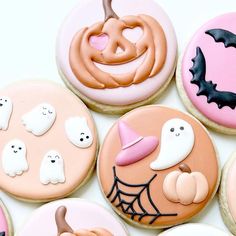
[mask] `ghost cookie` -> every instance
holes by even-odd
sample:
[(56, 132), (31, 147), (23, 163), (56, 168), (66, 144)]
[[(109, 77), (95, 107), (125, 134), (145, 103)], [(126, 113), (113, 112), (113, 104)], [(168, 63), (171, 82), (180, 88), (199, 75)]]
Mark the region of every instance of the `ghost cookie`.
[(236, 134), (236, 84), (235, 82), (236, 72), (233, 61), (236, 61), (236, 13), (230, 13), (214, 18), (201, 27), (195, 34), (186, 48), (181, 59), (179, 60), (177, 72), (177, 85), (180, 96), (190, 112), (200, 120), (210, 127), (217, 131), (228, 134)]
[(0, 99), (0, 131), (3, 130), (7, 130), (9, 123), (13, 107), (13, 106), (12, 102), (10, 98), (5, 96), (1, 96)]
[(139, 106), (150, 103), (161, 95), (166, 88), (174, 74), (176, 65), (177, 49), (177, 43), (174, 30), (169, 18), (159, 5), (153, 0), (89, 0), (74, 9), (64, 22), (58, 35), (56, 55), (59, 72), (66, 85), (76, 94), (83, 99), (89, 107), (99, 112), (108, 113), (120, 114)]
[(13, 228), (9, 214), (5, 206), (1, 200), (0, 201), (0, 236), (13, 236)]
[(227, 236), (231, 235), (227, 232), (225, 232), (213, 226), (205, 224), (195, 223), (187, 223), (189, 224), (185, 224), (178, 226), (172, 228), (163, 232), (164, 233), (158, 234), (161, 236), (190, 236), (188, 235), (195, 236), (203, 235), (222, 236)]
[(98, 161), (98, 175), (101, 189), (106, 199), (111, 205), (114, 210), (127, 221), (134, 225), (149, 228), (164, 228), (183, 223), (188, 221), (204, 209), (214, 196), (218, 187), (220, 174), (216, 151), (207, 131), (196, 119), (189, 115), (167, 107), (154, 105), (140, 108), (134, 110), (121, 117), (113, 126), (108, 133), (100, 150)]
[(93, 203), (84, 200), (69, 198), (71, 199), (62, 200), (49, 203), (41, 207), (34, 212), (29, 220), (20, 230), (15, 236), (39, 236), (46, 235), (65, 236), (67, 235), (74, 236), (129, 236), (123, 224), (113, 215), (105, 209), (97, 204)]
[(71, 194), (87, 182), (93, 171), (96, 161), (96, 157), (98, 146), (96, 128), (93, 119), (85, 105), (70, 91), (66, 88), (50, 82), (36, 81), (26, 81), (13, 84), (0, 91), (0, 98), (6, 98), (9, 103), (11, 102), (13, 108), (10, 117), (8, 128), (0, 133), (0, 189), (21, 200), (36, 202), (45, 202), (65, 197)]
[(236, 206), (235, 202), (236, 192), (235, 184), (236, 174), (236, 152), (234, 152), (226, 163), (223, 169), (223, 172), (219, 194), (220, 206), (222, 216), (225, 223), (231, 232), (235, 235), (236, 233)]

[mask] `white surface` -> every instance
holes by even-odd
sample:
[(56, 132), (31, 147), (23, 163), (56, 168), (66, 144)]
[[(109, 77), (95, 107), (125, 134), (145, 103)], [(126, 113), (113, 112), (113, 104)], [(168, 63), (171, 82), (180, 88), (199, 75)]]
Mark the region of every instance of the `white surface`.
[[(0, 0), (0, 86), (2, 88), (9, 83), (23, 79), (40, 78), (48, 78), (57, 82), (62, 83), (57, 72), (55, 60), (55, 43), (58, 30), (64, 18), (77, 3), (78, 5), (79, 0), (23, 0), (19, 1), (15, 0)], [(183, 0), (179, 1), (173, 0), (159, 0), (159, 2), (167, 12), (172, 20), (176, 30), (180, 52), (189, 38), (204, 22), (219, 14), (235, 10), (236, 12), (236, 0)], [(19, 230), (21, 225), (39, 204), (22, 203), (12, 198), (1, 192), (0, 196), (9, 209), (16, 230)], [(222, 135), (211, 132), (214, 140), (219, 151), (221, 166), (225, 163), (229, 156), (236, 148), (236, 137)], [(219, 207), (216, 198), (208, 207), (194, 222), (199, 222), (211, 224), (227, 231), (220, 216)], [(109, 208), (100, 192), (97, 180), (95, 173), (93, 177), (85, 187), (72, 196), (76, 197), (80, 197), (93, 200)], [(172, 82), (171, 86), (158, 102), (183, 110), (186, 110), (178, 97), (174, 82)], [(93, 112), (97, 125), (101, 142), (112, 124), (116, 121), (117, 117), (107, 116)], [(137, 229), (129, 226), (128, 228), (132, 236), (155, 235), (159, 231), (153, 231)]]

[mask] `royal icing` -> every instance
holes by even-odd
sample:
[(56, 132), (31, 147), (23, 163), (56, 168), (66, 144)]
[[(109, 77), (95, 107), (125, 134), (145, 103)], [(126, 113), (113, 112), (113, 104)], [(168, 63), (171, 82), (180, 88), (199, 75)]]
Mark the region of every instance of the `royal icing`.
[(68, 119), (67, 119), (65, 123), (65, 128), (67, 136), (71, 143), (72, 143), (78, 147), (81, 148), (87, 148), (91, 146), (93, 141), (93, 136), (89, 127), (87, 121), (85, 117), (72, 117)]
[[(11, 115), (11, 121), (7, 130), (0, 133), (0, 186), (2, 190), (21, 199), (33, 201), (42, 202), (66, 196), (80, 187), (88, 177), (93, 169), (95, 164), (97, 148), (97, 141), (96, 128), (93, 119), (84, 104), (72, 93), (67, 89), (51, 82), (35, 80), (37, 81), (26, 81), (8, 86), (2, 91), (0, 91), (0, 97), (5, 96), (9, 97), (14, 105), (14, 109)], [(88, 130), (85, 127), (85, 122), (89, 128), (89, 142), (92, 141), (87, 148), (79, 148), (70, 141), (65, 131), (65, 122), (72, 117), (84, 117), (77, 128), (75, 123), (74, 129), (79, 132), (83, 123), (83, 132), (87, 134)], [(22, 150), (12, 154), (11, 146), (14, 145), (14, 148), (18, 148), (19, 142), (12, 141), (16, 139), (23, 141)], [(26, 125), (22, 126), (22, 117), (25, 118)], [(16, 177), (9, 179), (9, 175)], [(47, 127), (47, 132), (42, 134), (46, 129)], [(47, 114), (45, 117), (42, 112)], [(31, 131), (27, 132), (28, 127)], [(53, 159), (56, 162), (52, 163)]]
[(24, 172), (28, 170), (28, 164), (26, 154), (27, 156), (26, 146), (24, 142), (18, 139), (14, 139), (5, 144), (5, 145), (2, 151), (2, 166), (5, 174), (11, 176), (9, 177), (14, 177), (17, 175), (22, 175), (23, 173)]
[[(214, 146), (205, 128), (195, 119), (187, 114), (181, 112), (170, 108), (155, 105), (153, 106), (142, 107), (124, 115), (109, 131), (100, 150), (98, 161), (98, 171), (100, 183), (105, 197), (119, 213), (124, 218), (139, 224), (141, 226), (150, 226), (154, 228), (166, 227), (181, 223), (189, 219), (189, 215), (193, 216), (199, 213), (204, 208), (214, 195), (219, 182), (218, 163)], [(127, 144), (138, 144), (143, 137), (153, 136), (160, 140), (161, 145), (158, 146), (144, 158), (129, 165), (117, 165), (117, 156), (121, 152), (123, 145), (121, 141), (120, 129), (119, 127), (122, 123), (133, 130), (137, 135), (132, 134), (130, 137), (127, 130), (122, 134)], [(182, 160), (178, 160), (177, 165), (155, 171), (150, 168), (150, 164), (155, 161), (162, 151), (162, 144), (165, 140), (169, 148), (173, 150), (173, 158), (184, 149), (183, 153), (188, 153)], [(166, 126), (171, 135), (168, 141), (163, 138), (163, 130)], [(178, 137), (181, 139), (178, 148), (172, 145), (173, 141)], [(169, 155), (167, 151), (164, 163), (169, 163)], [(174, 132), (169, 131), (174, 128)], [(184, 136), (183, 140), (180, 135)]]
[(187, 236), (191, 235), (194, 236), (205, 235), (224, 236), (229, 236), (229, 234), (223, 231), (212, 226), (206, 224), (194, 223), (188, 223), (190, 224), (185, 224), (171, 228), (172, 229), (167, 230), (160, 234), (160, 236)]
[(23, 227), (22, 226), (17, 235), (22, 236), (40, 236), (44, 235), (61, 236), (86, 236), (90, 235), (95, 236), (129, 236), (123, 225), (115, 216), (108, 211), (102, 207), (94, 203), (76, 198), (76, 199), (71, 198), (52, 202), (44, 205), (36, 210), (29, 219)]
[(44, 157), (41, 164), (40, 171), (40, 179), (41, 183), (46, 185), (50, 183), (53, 184), (63, 183), (65, 182), (64, 165), (64, 161), (62, 157), (57, 151), (53, 150), (50, 150), (52, 151), (47, 152)]
[(7, 130), (13, 107), (13, 106), (12, 102), (10, 98), (5, 96), (1, 96), (0, 99), (0, 130)]
[(56, 113), (55, 108), (51, 105), (47, 103), (42, 103), (38, 105), (29, 112), (26, 114), (22, 116), (22, 122), (28, 132), (32, 132), (34, 135), (39, 136), (40, 136), (46, 133), (52, 126), (56, 118)]
[(229, 128), (236, 128), (236, 88), (235, 83), (236, 71), (232, 63), (228, 63), (236, 60), (236, 46), (234, 42), (236, 31), (236, 25), (230, 22), (235, 22), (236, 17), (236, 13), (230, 13), (218, 17), (210, 21), (200, 28), (191, 40), (184, 54), (182, 62), (181, 73), (183, 86), (186, 93), (191, 102), (197, 110), (210, 120), (219, 125)]
[[(152, 0), (137, 0), (137, 2), (122, 0), (113, 0), (111, 9), (111, 1), (104, 1), (104, 11), (103, 9), (103, 0), (91, 0), (82, 5), (78, 6), (66, 19), (59, 34), (57, 48), (57, 58), (59, 69), (66, 83), (70, 85), (88, 98), (103, 104), (114, 105), (126, 105), (136, 103), (145, 100), (159, 91), (169, 80), (172, 77), (176, 62), (177, 43), (173, 27), (169, 19), (160, 7)], [(81, 17), (85, 12), (89, 12), (86, 17)], [(115, 11), (119, 17), (114, 15)], [(108, 12), (112, 13), (111, 18)]]
[(122, 149), (118, 154), (116, 157), (116, 165), (120, 166), (124, 166), (132, 164), (140, 160), (141, 160), (147, 156), (155, 150), (158, 144), (158, 140), (157, 138), (153, 136), (143, 137), (139, 135), (133, 130), (124, 122), (120, 121), (118, 124), (121, 143), (122, 143)]
[(151, 169), (156, 170), (161, 170), (169, 168), (179, 163), (185, 159), (189, 154), (191, 152), (194, 145), (194, 132), (190, 124), (183, 120), (179, 119), (171, 119), (164, 124), (162, 129), (161, 138), (161, 143), (160, 152), (156, 160), (150, 164)]

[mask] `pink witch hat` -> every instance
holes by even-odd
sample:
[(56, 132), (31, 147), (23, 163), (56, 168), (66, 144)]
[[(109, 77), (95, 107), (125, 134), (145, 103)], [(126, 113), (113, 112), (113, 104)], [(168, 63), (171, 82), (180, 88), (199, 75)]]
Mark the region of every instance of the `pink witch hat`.
[(120, 151), (116, 157), (116, 165), (120, 166), (124, 166), (132, 164), (137, 162), (148, 156), (150, 154), (155, 150), (159, 143), (158, 139), (154, 136), (151, 136), (143, 137), (138, 134), (132, 129), (124, 122), (123, 121), (119, 121), (118, 126), (120, 138), (122, 146), (122, 150)]

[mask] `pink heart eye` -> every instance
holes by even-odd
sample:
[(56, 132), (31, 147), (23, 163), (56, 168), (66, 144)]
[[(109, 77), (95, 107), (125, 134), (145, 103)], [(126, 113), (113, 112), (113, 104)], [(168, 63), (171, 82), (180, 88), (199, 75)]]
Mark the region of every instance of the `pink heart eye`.
[(106, 34), (102, 34), (97, 36), (92, 36), (89, 38), (89, 42), (92, 47), (100, 51), (103, 51), (106, 47), (108, 43), (109, 39), (109, 36)]

